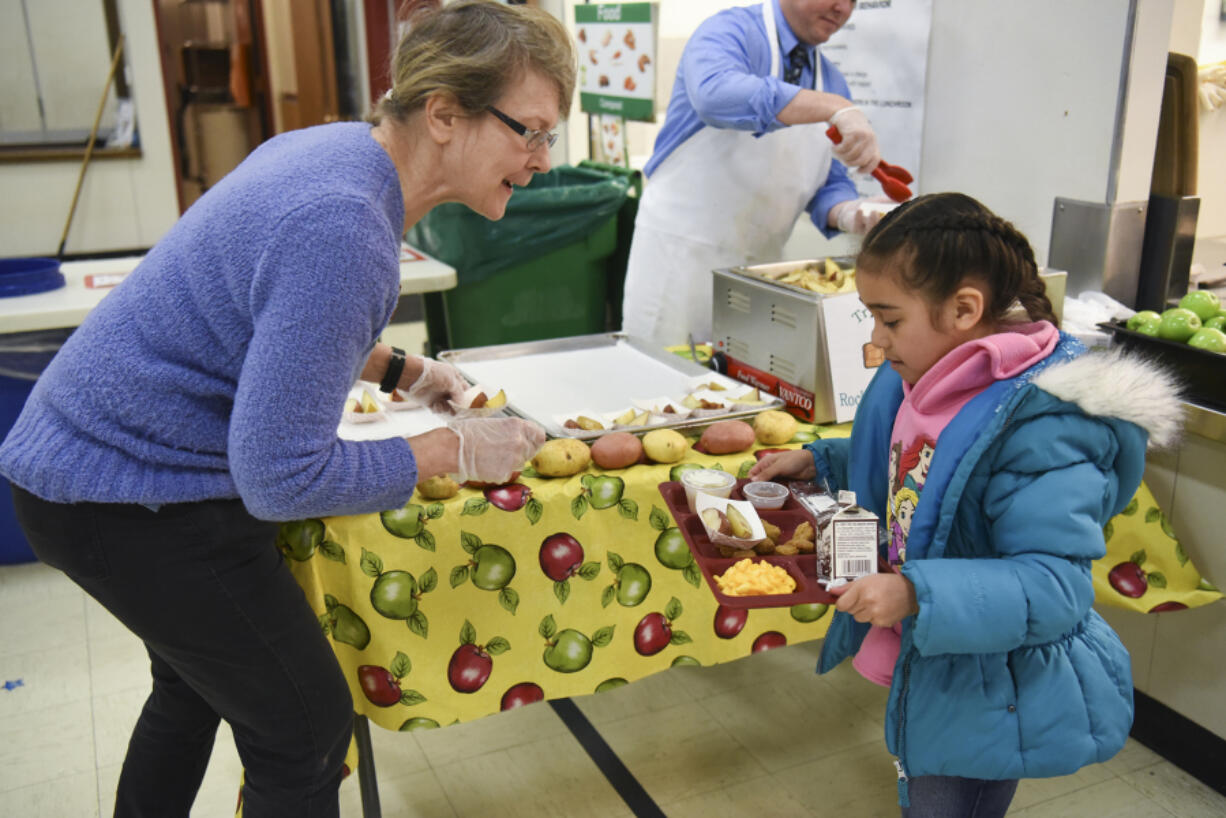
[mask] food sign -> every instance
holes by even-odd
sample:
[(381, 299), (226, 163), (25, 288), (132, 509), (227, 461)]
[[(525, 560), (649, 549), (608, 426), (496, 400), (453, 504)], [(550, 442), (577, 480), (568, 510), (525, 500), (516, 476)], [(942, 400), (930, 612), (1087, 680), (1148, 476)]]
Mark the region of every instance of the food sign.
[(584, 4), (575, 6), (577, 43), (579, 50), (579, 81), (581, 110), (591, 114), (617, 116), (632, 120), (655, 121), (655, 74), (658, 31), (658, 4), (641, 2), (614, 4)]

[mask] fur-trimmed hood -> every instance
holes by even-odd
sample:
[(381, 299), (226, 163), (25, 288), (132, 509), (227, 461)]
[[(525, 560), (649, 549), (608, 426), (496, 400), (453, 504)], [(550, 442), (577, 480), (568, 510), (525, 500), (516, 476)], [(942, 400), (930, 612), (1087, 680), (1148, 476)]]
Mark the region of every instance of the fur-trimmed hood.
[(1154, 361), (1140, 355), (1114, 348), (1109, 350), (1096, 349), (1065, 362), (1054, 363), (1035, 376), (1032, 382), (1035, 386), (1062, 400), (1075, 404), (1090, 416), (1117, 418), (1135, 424), (1148, 431), (1150, 447), (1165, 448), (1177, 441), (1184, 417), (1180, 384), (1173, 374)]

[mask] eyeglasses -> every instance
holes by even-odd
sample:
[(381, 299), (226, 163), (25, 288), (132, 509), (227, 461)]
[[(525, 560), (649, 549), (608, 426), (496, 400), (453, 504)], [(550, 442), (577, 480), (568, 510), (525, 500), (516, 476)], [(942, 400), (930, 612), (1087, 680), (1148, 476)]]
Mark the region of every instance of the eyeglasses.
[(527, 149), (534, 152), (543, 145), (551, 148), (556, 142), (558, 138), (558, 133), (528, 128), (523, 124), (491, 105), (486, 105), (487, 110), (508, 126), (512, 130), (525, 138)]

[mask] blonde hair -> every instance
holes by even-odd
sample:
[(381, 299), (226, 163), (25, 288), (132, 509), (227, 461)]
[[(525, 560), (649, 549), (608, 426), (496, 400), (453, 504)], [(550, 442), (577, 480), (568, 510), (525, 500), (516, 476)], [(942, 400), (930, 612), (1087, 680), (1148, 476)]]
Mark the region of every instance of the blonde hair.
[(386, 116), (401, 122), (424, 106), (430, 95), (449, 94), (469, 114), (481, 113), (501, 96), (508, 86), (520, 80), (528, 69), (536, 71), (557, 85), (560, 117), (567, 118), (575, 85), (576, 55), (571, 39), (561, 22), (546, 12), (527, 6), (509, 6), (487, 0), (464, 0), (438, 8), (423, 8), (412, 16), (410, 31), (401, 39), (392, 62), (392, 89), (379, 101), (369, 119), (376, 125)]

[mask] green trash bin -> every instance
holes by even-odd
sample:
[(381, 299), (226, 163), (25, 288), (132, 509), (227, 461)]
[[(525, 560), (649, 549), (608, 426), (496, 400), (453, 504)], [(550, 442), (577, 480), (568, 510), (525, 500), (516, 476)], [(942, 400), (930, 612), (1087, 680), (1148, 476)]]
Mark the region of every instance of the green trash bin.
[(458, 286), (448, 291), (427, 294), (424, 299), (429, 354), (451, 349), (597, 333), (610, 328), (609, 305), (610, 297), (609, 260), (619, 248), (619, 214), (632, 186), (627, 176), (591, 167), (563, 166), (535, 176), (530, 185), (513, 193), (503, 219), (493, 223), (460, 204), (447, 204), (436, 207), (406, 233), (406, 241), (456, 268)]

